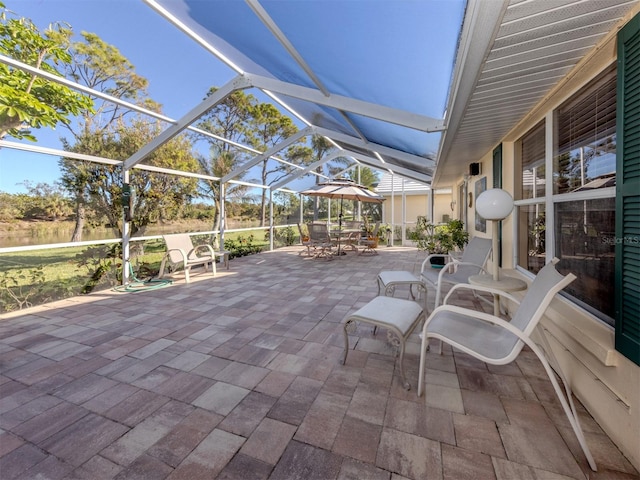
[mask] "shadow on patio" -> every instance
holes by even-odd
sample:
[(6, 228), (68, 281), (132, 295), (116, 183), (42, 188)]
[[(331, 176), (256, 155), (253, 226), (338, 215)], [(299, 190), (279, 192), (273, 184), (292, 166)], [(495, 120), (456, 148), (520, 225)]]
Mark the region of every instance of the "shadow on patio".
[[(100, 292), (4, 316), (0, 326), (0, 470), (3, 480), (18, 478), (85, 479), (339, 479), (530, 479), (639, 478), (631, 465), (579, 404), (582, 426), (600, 471), (591, 472), (538, 360), (526, 349), (512, 366), (491, 367), (445, 347), (444, 356), (429, 353), (426, 397), (416, 397), (419, 341), (416, 331), (409, 342), (404, 366), (413, 390), (404, 391), (385, 334), (372, 335), (370, 326), (358, 326), (346, 367), (341, 365), (343, 342), (341, 323), (344, 317), (376, 296), (376, 274), (383, 269), (413, 269), (424, 254), (412, 248), (382, 248), (379, 255), (367, 257), (348, 255), (329, 262), (298, 256), (299, 246), (232, 260), (230, 272), (220, 268), (217, 278), (196, 272), (187, 286), (181, 279), (170, 287), (139, 293)], [(483, 308), (488, 306), (469, 297), (460, 300)]]

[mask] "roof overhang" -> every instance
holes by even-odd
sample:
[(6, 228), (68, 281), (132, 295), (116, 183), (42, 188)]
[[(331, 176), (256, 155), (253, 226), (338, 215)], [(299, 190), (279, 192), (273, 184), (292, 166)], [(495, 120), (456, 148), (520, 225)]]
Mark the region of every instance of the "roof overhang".
[(477, 162), (499, 144), (503, 138), (529, 114), (551, 91), (555, 89), (589, 52), (593, 51), (607, 36), (615, 33), (640, 6), (637, 0), (584, 1), (580, 0), (531, 1), (509, 0), (469, 0), (461, 35), (448, 103), (447, 130), (442, 136), (434, 176), (434, 185), (450, 185), (460, 179), (462, 173), (467, 172), (469, 163)]

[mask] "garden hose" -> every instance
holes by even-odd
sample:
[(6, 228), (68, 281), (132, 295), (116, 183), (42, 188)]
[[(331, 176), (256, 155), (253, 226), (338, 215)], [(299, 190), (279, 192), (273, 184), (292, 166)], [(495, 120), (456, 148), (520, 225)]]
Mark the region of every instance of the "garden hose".
[(164, 287), (172, 284), (174, 282), (169, 279), (165, 279), (151, 278), (147, 280), (139, 280), (135, 275), (131, 263), (129, 263), (130, 278), (134, 280), (126, 285), (118, 286), (113, 288), (114, 291), (127, 292), (134, 292), (145, 291)]

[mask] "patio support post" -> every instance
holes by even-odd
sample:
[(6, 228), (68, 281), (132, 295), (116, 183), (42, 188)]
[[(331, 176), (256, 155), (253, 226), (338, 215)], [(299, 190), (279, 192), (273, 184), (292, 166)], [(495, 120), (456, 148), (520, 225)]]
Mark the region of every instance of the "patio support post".
[(219, 209), (220, 213), (219, 240), (219, 250), (224, 250), (224, 232), (226, 227), (226, 223), (225, 194), (225, 185), (221, 179), (220, 184), (220, 192)]
[[(394, 238), (395, 234), (395, 204), (394, 206), (395, 198), (395, 175), (391, 172), (391, 205), (390, 220), (392, 232), (391, 231), (392, 245), (393, 245)], [(402, 238), (402, 245), (404, 245), (404, 238)]]
[(274, 251), (274, 235), (275, 231), (274, 227), (273, 200), (273, 190), (269, 188), (269, 216), (270, 248), (269, 246), (270, 251)]
[(302, 226), (304, 223), (304, 216), (303, 218), (304, 210), (304, 202), (303, 195), (301, 194), (299, 194), (300, 203), (299, 208), (299, 224)]
[[(122, 264), (123, 268), (122, 277), (122, 285), (127, 285), (130, 281), (130, 228), (131, 227), (126, 210), (123, 207), (122, 252)], [(124, 204), (124, 185), (128, 185), (130, 180), (130, 171), (127, 169), (123, 169), (123, 187), (122, 198)]]

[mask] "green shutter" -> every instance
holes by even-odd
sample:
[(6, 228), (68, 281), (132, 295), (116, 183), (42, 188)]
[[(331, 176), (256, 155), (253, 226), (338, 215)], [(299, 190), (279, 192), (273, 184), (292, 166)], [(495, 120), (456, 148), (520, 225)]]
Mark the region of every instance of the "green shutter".
[(640, 14), (635, 17), (618, 33), (617, 131), (616, 206), (616, 248), (615, 297), (616, 349), (636, 364), (640, 365)]
[[(493, 188), (502, 188), (502, 144), (499, 144), (493, 151)], [(499, 241), (498, 250), (499, 248), (498, 263), (501, 268), (503, 261), (502, 240), (502, 222), (500, 222), (499, 227)]]

